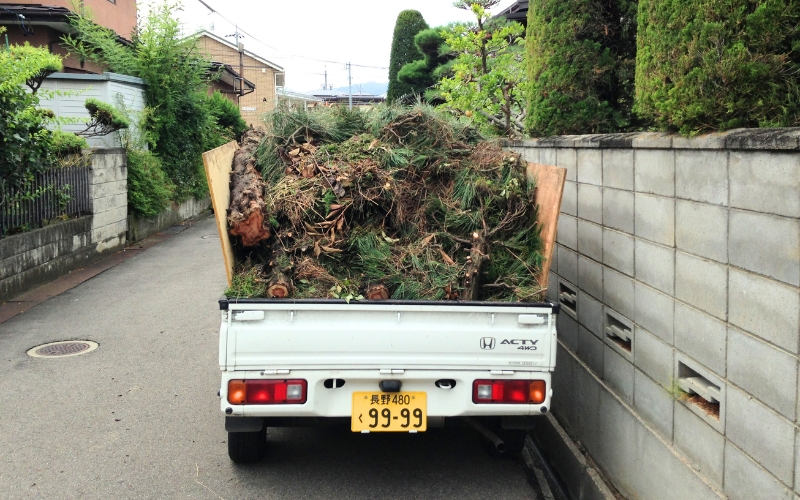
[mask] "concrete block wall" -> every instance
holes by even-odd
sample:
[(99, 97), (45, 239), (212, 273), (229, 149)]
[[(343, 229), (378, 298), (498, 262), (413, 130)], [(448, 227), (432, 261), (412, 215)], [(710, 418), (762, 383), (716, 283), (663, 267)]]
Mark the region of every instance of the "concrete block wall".
[[(558, 365), (554, 377), (553, 413), (624, 496), (631, 498), (800, 498), (800, 383), (800, 143), (800, 129), (740, 130), (689, 139), (660, 134), (622, 134), (560, 137), (508, 143), (530, 161), (566, 167), (567, 176), (548, 291), (551, 301), (577, 292), (577, 302), (563, 309), (559, 321)], [(712, 388), (704, 396), (720, 400), (718, 409), (681, 392), (690, 378)]]
[(127, 216), (127, 175), (126, 156), (123, 149), (105, 149), (92, 152), (89, 193), (91, 200), (91, 214), (28, 232), (0, 239), (0, 302), (7, 301), (40, 284), (58, 277), (123, 247), (126, 242)]

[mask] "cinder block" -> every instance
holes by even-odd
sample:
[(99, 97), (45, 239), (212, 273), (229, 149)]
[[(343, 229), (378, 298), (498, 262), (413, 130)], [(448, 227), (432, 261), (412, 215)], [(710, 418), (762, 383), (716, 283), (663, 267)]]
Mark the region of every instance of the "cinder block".
[[(795, 492), (800, 492), (800, 433), (797, 433), (796, 437), (795, 452), (795, 477), (794, 488)], [(798, 498), (795, 496), (795, 500)]]
[(675, 199), (641, 193), (635, 193), (635, 236), (671, 247), (675, 242)]
[(602, 188), (598, 186), (586, 184), (578, 184), (578, 216), (583, 219), (589, 220), (598, 224), (602, 223), (603, 208), (602, 203)]
[(676, 152), (676, 194), (678, 198), (686, 199), (720, 205), (727, 206), (728, 194), (728, 176), (727, 151), (680, 150)]
[(604, 349), (604, 345), (602, 341), (584, 327), (579, 326), (579, 335), (578, 357), (591, 368), (594, 373), (599, 377), (603, 378)]
[(104, 212), (94, 213), (92, 221), (92, 230), (96, 229), (124, 221), (127, 221), (127, 206), (112, 209)]
[(791, 422), (778, 415), (742, 391), (732, 386), (727, 390), (727, 411), (726, 434), (729, 439), (785, 484), (793, 484), (795, 429)]
[(553, 303), (558, 303), (558, 284), (559, 278), (554, 272), (550, 272), (548, 280), (547, 299), (548, 300)]
[(634, 397), (634, 406), (637, 412), (659, 432), (670, 441), (673, 439), (673, 429), (674, 399), (662, 386), (652, 380), (641, 371), (637, 369), (635, 372)]
[(531, 147), (524, 147), (517, 151), (521, 153), (524, 161), (532, 163), (540, 163), (540, 152), (539, 148)]
[(603, 263), (627, 275), (634, 276), (634, 238), (628, 234), (603, 227)]
[(602, 226), (578, 218), (578, 252), (599, 262), (603, 260)]
[(577, 218), (564, 214), (560, 214), (558, 219), (557, 242), (574, 250), (577, 250)]
[(642, 328), (636, 327), (635, 333), (636, 345), (636, 349), (634, 355), (635, 365), (663, 387), (671, 387), (674, 379), (673, 370), (674, 365), (673, 354), (673, 348)]
[(123, 207), (127, 208), (127, 193), (120, 193), (106, 197), (92, 199), (93, 209), (95, 214)]
[(561, 212), (573, 216), (577, 216), (577, 183), (566, 180), (562, 197)]
[(732, 500), (772, 499), (777, 500), (791, 500), (795, 498), (788, 489), (736, 447), (728, 443), (725, 448), (724, 493)]
[(559, 275), (566, 280), (574, 284), (578, 283), (577, 266), (578, 254), (562, 246), (559, 248), (558, 257), (558, 263)]
[(794, 421), (797, 400), (797, 358), (790, 355), (734, 328), (728, 328), (728, 336), (727, 375), (728, 379), (790, 420)]
[(91, 232), (92, 236), (91, 243), (97, 243), (104, 242), (110, 239), (117, 238), (126, 233), (127, 227), (127, 220), (123, 220), (100, 227), (94, 228)]
[(603, 274), (603, 299), (606, 305), (628, 318), (633, 317), (634, 311), (634, 281), (630, 278), (607, 267), (604, 267)]
[(89, 194), (91, 199), (103, 198), (127, 192), (127, 180), (119, 180), (116, 181), (93, 184), (89, 186)]
[(557, 259), (558, 249), (560, 245), (556, 244), (554, 245), (553, 246), (552, 255), (550, 259), (551, 263), (550, 270), (556, 273), (558, 272), (557, 261)]
[(674, 293), (675, 257), (675, 249), (659, 245), (642, 240), (637, 238), (635, 242), (635, 278), (661, 291), (670, 295)]
[(697, 404), (689, 398), (680, 397), (676, 400), (676, 404), (681, 404), (687, 408), (713, 428), (724, 435), (725, 433), (726, 415), (727, 411), (726, 400), (727, 385), (725, 381), (700, 363), (681, 352), (675, 350), (674, 382), (669, 389), (677, 392), (680, 388), (679, 384), (682, 377), (693, 377), (698, 376), (704, 379), (708, 383), (716, 387), (719, 393), (718, 410), (715, 414)]
[(546, 165), (557, 166), (556, 155), (556, 149), (552, 148), (539, 148), (540, 154), (540, 162)]
[(635, 190), (639, 192), (650, 193), (663, 196), (674, 197), (675, 193), (675, 152), (671, 150), (654, 150), (638, 149), (635, 153)]
[(586, 328), (592, 333), (599, 338), (604, 338), (603, 327), (603, 306), (601, 302), (586, 294), (584, 290), (579, 290), (578, 299), (580, 306), (578, 313), (578, 320), (580, 324)]
[(581, 255), (578, 257), (578, 287), (587, 293), (599, 299), (603, 298), (603, 273), (602, 266), (598, 263)]
[(677, 298), (722, 320), (727, 320), (727, 299), (728, 267), (718, 263), (700, 258), (678, 251), (676, 255), (676, 273), (675, 294)]
[(575, 383), (579, 402), (569, 410), (577, 414), (575, 418), (576, 425), (575, 432), (590, 453), (598, 451), (600, 439), (599, 418), (601, 393), (607, 393), (598, 380), (603, 376), (595, 374), (576, 363)]
[(603, 222), (604, 226), (619, 230), (630, 234), (634, 234), (634, 195), (632, 192), (615, 189), (603, 188)]
[(730, 206), (734, 207), (796, 218), (800, 218), (800, 167), (800, 156), (794, 152), (730, 151)]
[(575, 381), (575, 368), (577, 364), (576, 360), (570, 352), (564, 348), (563, 344), (559, 341), (556, 353), (556, 365), (560, 369), (553, 372), (552, 377), (553, 394), (552, 403), (552, 408), (553, 414), (557, 416), (562, 424), (569, 428), (574, 430), (576, 427), (576, 417), (573, 409), (579, 404), (577, 391)]
[(660, 338), (668, 344), (673, 344), (674, 340), (674, 307), (675, 301), (672, 297), (659, 292), (652, 288), (638, 281), (635, 284), (635, 322)]
[(556, 151), (556, 156), (557, 166), (562, 167), (567, 169), (567, 180), (572, 181), (577, 181), (577, 159), (576, 150), (572, 148), (558, 148)]
[(634, 372), (634, 368), (633, 364), (626, 360), (619, 354), (606, 344), (604, 352), (604, 370), (603, 379), (610, 388), (614, 390), (616, 394), (629, 404), (633, 404)]
[(632, 191), (634, 188), (634, 174), (633, 149), (603, 149), (603, 186), (608, 187)]
[(677, 404), (674, 410), (674, 445), (685, 454), (699, 471), (714, 482), (718, 486), (722, 486), (723, 476), (723, 461), (725, 442), (725, 438), (681, 404)]
[(728, 314), (730, 323), (794, 353), (798, 353), (798, 328), (800, 324), (800, 291), (796, 288), (790, 287), (781, 283), (733, 268), (729, 272)]
[(715, 373), (724, 377), (726, 372), (726, 349), (727, 329), (724, 323), (696, 309), (687, 306), (680, 302), (676, 302), (675, 311), (675, 346), (679, 349), (704, 365)]
[(567, 314), (560, 314), (557, 323), (557, 333), (558, 337), (565, 346), (573, 352), (577, 352), (578, 344), (578, 326), (577, 321)]
[(796, 286), (800, 286), (800, 224), (800, 220), (737, 210), (730, 210), (729, 262), (739, 267), (765, 275)]
[(678, 249), (724, 263), (728, 263), (728, 212), (726, 208), (713, 205), (682, 200), (676, 200), (676, 245)]
[(577, 181), (581, 183), (591, 184), (599, 186), (602, 186), (602, 151), (599, 149), (581, 149), (577, 151)]

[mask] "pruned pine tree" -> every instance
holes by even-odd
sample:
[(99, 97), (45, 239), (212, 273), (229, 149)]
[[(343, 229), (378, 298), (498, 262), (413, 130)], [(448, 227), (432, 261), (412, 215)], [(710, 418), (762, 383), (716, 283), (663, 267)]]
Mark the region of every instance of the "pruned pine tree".
[(421, 94), (428, 85), (406, 83), (398, 80), (398, 74), (403, 66), (420, 58), (421, 54), (414, 43), (415, 36), (421, 31), (429, 28), (421, 14), (415, 10), (404, 10), (398, 16), (395, 27), (390, 58), (389, 77), (389, 83), (387, 91), (387, 102), (393, 102), (404, 96)]

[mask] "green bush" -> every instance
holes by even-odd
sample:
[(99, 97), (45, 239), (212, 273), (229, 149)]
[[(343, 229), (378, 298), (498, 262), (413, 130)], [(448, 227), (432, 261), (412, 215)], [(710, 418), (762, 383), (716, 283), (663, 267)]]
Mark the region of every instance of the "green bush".
[(417, 85), (398, 81), (398, 74), (403, 66), (420, 58), (422, 55), (414, 44), (414, 38), (421, 31), (429, 28), (422, 15), (417, 10), (404, 10), (398, 16), (395, 27), (390, 57), (389, 78), (389, 83), (387, 91), (387, 101), (392, 102), (406, 95), (421, 94), (428, 85)]
[(636, 26), (636, 0), (534, 0), (529, 3), (526, 45), (528, 63), (529, 103), (527, 122), (528, 132), (535, 136), (609, 132), (622, 130), (629, 125), (632, 100)]
[(440, 67), (454, 58), (445, 43), (444, 31), (448, 29), (443, 27), (422, 30), (414, 36), (414, 44), (422, 57), (403, 66), (397, 74), (398, 82), (409, 84), (419, 88), (428, 89), (442, 78)]
[(66, 132), (59, 130), (52, 131), (50, 147), (51, 152), (56, 156), (61, 157), (71, 155), (80, 154), (83, 149), (89, 147), (86, 139), (70, 132)]
[(639, 115), (655, 121), (660, 127), (690, 134), (702, 131), (739, 127), (800, 126), (800, 91), (798, 87), (798, 73), (800, 69), (800, 2), (789, 0), (765, 0), (757, 2), (746, 0), (697, 0), (689, 4), (680, 0), (639, 0), (639, 21), (638, 50), (636, 58), (636, 85), (635, 110)]
[(217, 125), (223, 129), (223, 133), (227, 138), (234, 139), (238, 141), (248, 126), (241, 116), (239, 107), (217, 90), (212, 95), (207, 98), (206, 104), (210, 113), (216, 121)]
[(128, 150), (127, 154), (128, 168), (128, 208), (129, 212), (145, 217), (152, 217), (160, 214), (169, 203), (173, 195), (173, 187), (163, 169), (161, 160), (153, 152), (142, 150)]

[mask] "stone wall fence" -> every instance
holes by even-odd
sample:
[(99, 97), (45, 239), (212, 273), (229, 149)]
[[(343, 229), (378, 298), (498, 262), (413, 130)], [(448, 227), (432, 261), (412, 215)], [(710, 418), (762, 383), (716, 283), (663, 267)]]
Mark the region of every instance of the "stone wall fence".
[(673, 498), (796, 499), (800, 491), (800, 387), (798, 383), (800, 343), (800, 129), (737, 130), (689, 139), (656, 133), (568, 136), (509, 143), (508, 147), (522, 153), (528, 161), (562, 166), (568, 170), (547, 297), (562, 306), (558, 329), (559, 345), (554, 381), (553, 414), (623, 496), (630, 498)]

